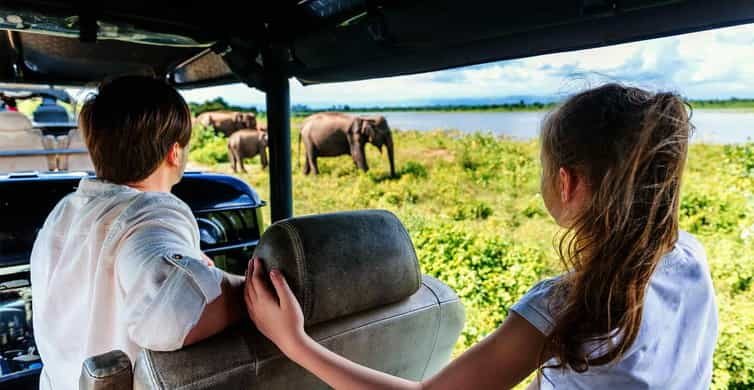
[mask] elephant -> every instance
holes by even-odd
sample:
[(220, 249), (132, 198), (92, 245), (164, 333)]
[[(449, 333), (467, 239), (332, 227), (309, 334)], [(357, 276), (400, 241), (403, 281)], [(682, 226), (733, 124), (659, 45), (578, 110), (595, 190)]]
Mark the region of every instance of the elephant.
[(233, 171), (237, 173), (237, 164), (240, 164), (241, 171), (247, 172), (243, 164), (243, 159), (253, 157), (259, 154), (261, 162), (262, 168), (266, 167), (268, 162), (265, 149), (268, 143), (268, 139), (267, 132), (253, 129), (241, 129), (231, 134), (228, 141), (228, 151)]
[(395, 176), (394, 159), (394, 146), (390, 128), (384, 116), (371, 116), (355, 117), (350, 115), (334, 112), (324, 112), (311, 115), (302, 122), (299, 136), (298, 151), (300, 161), (300, 147), (302, 140), (305, 146), (306, 161), (302, 171), (306, 176), (311, 172), (318, 175), (317, 157), (329, 157), (350, 154), (356, 166), (366, 172), (368, 167), (364, 151), (367, 142), (371, 143), (381, 151), (384, 144), (387, 148), (391, 176)]
[(194, 119), (194, 124), (198, 123), (206, 127), (211, 125), (217, 131), (227, 136), (229, 136), (235, 131), (242, 129), (255, 129), (257, 126), (255, 113), (250, 113), (231, 111), (208, 111), (200, 114)]

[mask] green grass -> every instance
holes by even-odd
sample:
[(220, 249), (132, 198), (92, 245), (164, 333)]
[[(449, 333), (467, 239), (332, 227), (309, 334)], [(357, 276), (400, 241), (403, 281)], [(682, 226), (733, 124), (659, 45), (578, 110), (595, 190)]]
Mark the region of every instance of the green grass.
[(728, 109), (735, 110), (743, 110), (747, 111), (754, 110), (754, 99), (744, 99), (730, 98), (732, 99), (718, 100), (692, 100), (690, 103), (694, 109), (712, 109), (721, 110), (719, 109), (728, 110)]
[[(466, 135), (456, 132), (395, 132), (397, 178), (389, 178), (387, 158), (370, 146), (367, 150), (370, 172), (358, 172), (348, 156), (319, 159), (321, 175), (303, 176), (296, 161), (296, 135), (293, 131), (294, 207), (296, 215), (366, 208), (381, 208), (393, 211), (407, 227), (417, 248), (423, 272), (436, 276), (452, 287), (463, 301), (467, 312), (467, 323), (456, 349), (457, 355), (500, 325), (509, 307), (537, 281), (546, 276), (561, 272), (552, 245), (557, 228), (545, 210), (539, 192), (540, 169), (537, 142), (519, 142), (483, 135)], [(714, 389), (754, 389), (754, 232), (750, 227), (754, 222), (754, 146), (692, 145), (683, 190), (681, 225), (700, 239), (707, 251), (720, 311), (719, 341), (715, 357)], [(223, 141), (199, 133), (191, 158), (198, 157), (214, 171), (230, 173), (227, 162), (214, 163), (213, 156), (222, 162)], [(249, 164), (250, 172), (239, 176), (260, 192), (263, 199), (269, 199), (269, 175), (260, 168), (258, 156)]]

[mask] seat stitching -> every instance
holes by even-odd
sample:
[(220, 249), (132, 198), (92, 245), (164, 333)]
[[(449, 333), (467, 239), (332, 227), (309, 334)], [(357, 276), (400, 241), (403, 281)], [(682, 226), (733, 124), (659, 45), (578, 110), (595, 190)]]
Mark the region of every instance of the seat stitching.
[(92, 371), (85, 365), (86, 371), (87, 369), (87, 374), (94, 378), (99, 379), (116, 376), (125, 370), (129, 369), (129, 366), (125, 366), (118, 369), (118, 370), (106, 375), (98, 375), (96, 374)]
[(240, 365), (229, 370), (211, 374), (205, 377), (198, 378), (190, 383), (187, 383), (177, 387), (176, 389), (180, 389), (193, 388), (198, 385), (203, 388), (200, 383), (210, 381), (215, 378), (227, 375), (239, 371), (244, 372), (248, 369), (248, 365), (255, 364), (253, 363), (248, 363), (246, 364)]
[[(431, 310), (438, 305), (433, 304), (425, 306), (410, 311), (404, 312), (388, 317), (378, 319), (347, 329), (335, 334), (319, 339), (314, 339), (316, 342), (321, 344), (339, 337), (345, 336), (364, 329), (398, 318), (411, 315), (416, 315), (428, 310)], [(278, 352), (270, 355), (260, 360), (260, 364), (273, 359), (277, 359), (286, 356), (278, 350)]]
[(409, 315), (414, 315), (433, 308), (438, 305), (434, 304), (430, 304), (410, 311), (399, 313), (388, 317), (376, 319), (374, 320), (349, 329), (337, 334), (326, 337), (315, 341), (319, 342), (327, 341), (333, 338), (348, 334), (361, 329), (378, 324), (401, 317)]
[(148, 372), (152, 375), (149, 375), (150, 380), (153, 382), (154, 386), (160, 389), (164, 389), (165, 387), (164, 383), (163, 383), (161, 378), (159, 377), (159, 373), (155, 369), (151, 360), (151, 356), (149, 351), (144, 351), (143, 355)]
[(304, 315), (305, 319), (310, 319), (312, 312), (309, 281), (304, 254), (302, 242), (297, 230), (287, 222), (281, 222), (280, 225), (288, 234), (293, 243), (294, 255), (296, 259), (297, 270), (302, 281), (303, 289), (302, 290), (304, 305)]
[(443, 310), (443, 306), (440, 302), (440, 298), (430, 286), (422, 281), (422, 284), (432, 293), (435, 298), (437, 302), (438, 309), (438, 313), (437, 326), (436, 325), (434, 340), (431, 352), (423, 369), (421, 378), (424, 379), (429, 365), (436, 350), (439, 338), (439, 331), (441, 327)]
[[(387, 212), (394, 216), (398, 220), (398, 224), (400, 227), (403, 234), (407, 239), (415, 260), (414, 265), (416, 270), (417, 278), (416, 282), (418, 286), (421, 286), (423, 283), (421, 276), (421, 270), (420, 268), (417, 254), (410, 236), (405, 227), (397, 218), (393, 213)], [(439, 303), (439, 297), (438, 300)]]

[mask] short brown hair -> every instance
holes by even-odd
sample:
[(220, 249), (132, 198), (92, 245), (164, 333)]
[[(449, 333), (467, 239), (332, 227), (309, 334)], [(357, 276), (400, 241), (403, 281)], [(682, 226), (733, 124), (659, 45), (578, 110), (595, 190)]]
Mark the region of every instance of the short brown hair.
[(123, 76), (101, 84), (98, 93), (87, 100), (81, 110), (79, 117), (79, 125), (98, 177), (117, 184), (133, 183), (147, 178), (165, 158), (172, 145), (176, 142), (184, 148), (189, 143), (191, 135), (191, 114), (185, 101), (175, 89), (162, 80), (143, 76)]

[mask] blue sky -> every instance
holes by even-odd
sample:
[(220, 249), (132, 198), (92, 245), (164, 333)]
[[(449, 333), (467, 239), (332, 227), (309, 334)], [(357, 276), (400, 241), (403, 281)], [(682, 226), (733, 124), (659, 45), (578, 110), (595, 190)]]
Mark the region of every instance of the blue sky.
[[(553, 54), (415, 75), (303, 87), (295, 80), (291, 80), (291, 96), (293, 104), (305, 104), (316, 107), (347, 104), (357, 106), (414, 104), (432, 99), (475, 99), (525, 95), (548, 96), (562, 96), (605, 81), (618, 81), (651, 89), (661, 89), (677, 91), (690, 98), (701, 99), (739, 97), (754, 97), (754, 24), (752, 24), (600, 48)], [(234, 104), (264, 106), (264, 94), (240, 84), (226, 86), (185, 91), (184, 96), (190, 101), (200, 102), (220, 96)]]

